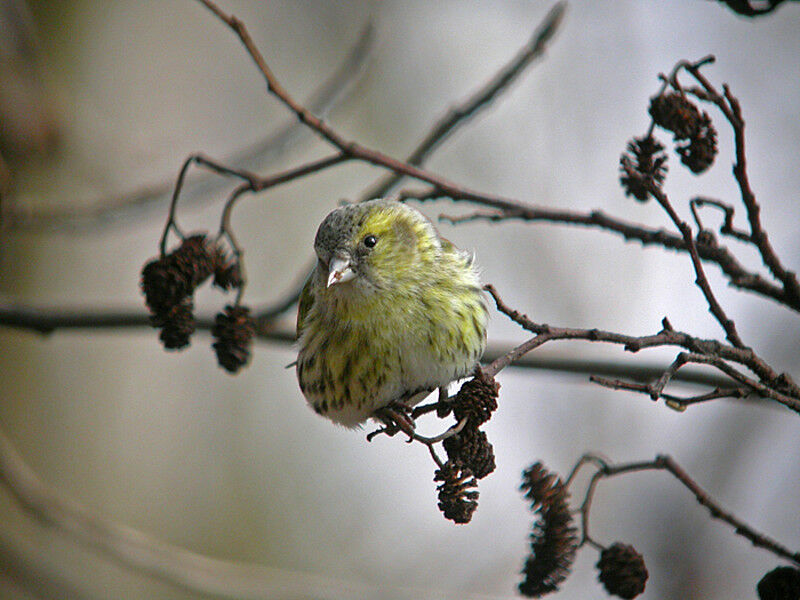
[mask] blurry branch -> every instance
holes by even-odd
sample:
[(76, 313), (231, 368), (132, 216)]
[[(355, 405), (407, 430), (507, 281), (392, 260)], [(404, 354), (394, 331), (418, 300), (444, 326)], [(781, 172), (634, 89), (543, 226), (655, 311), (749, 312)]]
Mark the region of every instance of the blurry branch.
[[(390, 590), (393, 597), (417, 600), (431, 595), (430, 591), (408, 588), (390, 588), (373, 586), (259, 565), (217, 559), (199, 554), (162, 541), (148, 534), (96, 515), (86, 507), (49, 487), (27, 465), (4, 433), (0, 432), (0, 480), (22, 509), (40, 523), (91, 549), (98, 551), (123, 565), (140, 571), (161, 580), (197, 593), (219, 597), (243, 599), (305, 599), (310, 597), (331, 600), (343, 598), (377, 599)], [(476, 599), (482, 596), (467, 596)]]
[[(0, 326), (30, 331), (45, 335), (61, 332), (81, 330), (109, 329), (121, 332), (131, 329), (151, 330), (153, 324), (144, 310), (101, 310), (86, 308), (66, 309), (38, 308), (30, 305), (0, 300)], [(562, 373), (603, 375), (611, 377), (627, 377), (637, 381), (646, 381), (660, 375), (664, 370), (656, 364), (627, 361), (593, 360), (571, 356), (528, 354), (514, 360), (509, 367), (542, 370)], [(257, 322), (255, 336), (259, 341), (291, 346), (296, 340), (294, 327), (279, 323), (274, 318)], [(673, 379), (686, 383), (722, 386), (730, 383), (730, 379), (695, 370), (681, 370)], [(495, 344), (489, 346), (483, 357), (484, 363), (491, 363), (506, 355), (513, 349), (509, 346)], [(197, 330), (210, 332), (214, 325), (214, 319), (200, 316), (197, 320)]]
[[(566, 9), (565, 2), (559, 2), (550, 10), (525, 46), (485, 84), (466, 99), (451, 107), (432, 127), (411, 154), (404, 160), (408, 165), (421, 166), (429, 156), (461, 126), (467, 123), (470, 119), (492, 103), (499, 95), (508, 90), (511, 86), (532, 62), (543, 55), (548, 43), (560, 26)], [(389, 173), (361, 196), (363, 200), (386, 196), (403, 177), (397, 173)]]
[[(460, 200), (467, 200), (501, 209), (514, 209), (521, 205), (516, 201), (490, 194), (483, 194), (449, 181), (443, 177), (392, 157), (378, 150), (367, 147), (355, 141), (347, 139), (325, 121), (294, 99), (273, 74), (251, 37), (244, 23), (234, 16), (226, 13), (209, 0), (198, 0), (235, 32), (266, 81), (268, 91), (289, 109), (304, 124), (348, 158), (383, 168), (397, 175), (410, 177), (434, 185), (441, 195)], [(561, 16), (557, 8), (548, 16), (554, 20)], [(543, 31), (547, 32), (546, 38), (550, 38), (550, 28), (544, 26)]]
[[(299, 120), (348, 157), (384, 168), (392, 172), (393, 178), (406, 176), (430, 184), (430, 188), (420, 193), (404, 192), (400, 197), (424, 200), (441, 197), (487, 206), (499, 211), (491, 215), (492, 220), (511, 219), (544, 220), (593, 226), (620, 233), (626, 238), (692, 253), (684, 235), (665, 234), (608, 217), (597, 211), (587, 215), (541, 208), (523, 203), (514, 199), (476, 191), (454, 183), (441, 176), (394, 158), (344, 137), (328, 124), (295, 100), (276, 78), (250, 36), (244, 24), (234, 16), (227, 14), (209, 0), (199, 0), (236, 33), (266, 81), (268, 91), (294, 113)], [(712, 248), (713, 242), (702, 246), (697, 244), (696, 254), (699, 258), (716, 262), (729, 278), (731, 284), (764, 295), (780, 302), (793, 310), (800, 311), (800, 288), (793, 273), (785, 270), (778, 261), (769, 260), (773, 273), (781, 279), (783, 286), (777, 286), (748, 271), (725, 249)], [(737, 169), (744, 174), (737, 176), (743, 195), (747, 197), (748, 213), (753, 229), (753, 240), (764, 254), (766, 263), (773, 255), (758, 221), (758, 209), (746, 178), (744, 156), (743, 123), (737, 109), (727, 108), (722, 112), (729, 120), (737, 138)], [(682, 67), (692, 73), (714, 102), (719, 95), (697, 69), (711, 60), (704, 59), (696, 63), (682, 62), (676, 65), (672, 78)], [(558, 4), (548, 17), (555, 20), (561, 16)], [(551, 28), (546, 25), (540, 29), (549, 40)], [(731, 98), (727, 98), (728, 104), (738, 106)]]
[[(0, 230), (33, 230), (58, 228), (67, 231), (89, 227), (95, 228), (114, 223), (131, 216), (136, 216), (157, 206), (174, 191), (174, 183), (171, 179), (142, 185), (134, 190), (115, 196), (105, 197), (86, 207), (70, 206), (68, 201), (62, 203), (62, 208), (50, 208), (46, 211), (27, 211), (11, 202), (4, 202), (0, 216)], [(369, 22), (360, 32), (356, 42), (343, 61), (337, 68), (306, 101), (311, 111), (327, 114), (346, 98), (360, 77), (369, 61), (374, 45), (374, 26)], [(291, 145), (305, 139), (311, 139), (306, 129), (292, 117), (264, 138), (250, 145), (233, 151), (225, 160), (229, 163), (254, 167), (272, 165), (284, 154)], [(221, 184), (218, 178), (205, 177), (192, 180), (191, 193), (192, 199), (209, 198), (213, 189)]]
[(586, 464), (593, 464), (597, 469), (590, 479), (580, 510), (582, 525), (582, 535), (581, 544), (588, 543), (596, 547), (602, 547), (589, 535), (589, 521), (591, 506), (598, 483), (603, 479), (619, 475), (645, 471), (666, 471), (674, 477), (695, 496), (698, 503), (709, 511), (711, 517), (722, 521), (733, 527), (736, 534), (745, 537), (754, 545), (800, 565), (800, 552), (793, 552), (767, 536), (757, 531), (743, 521), (724, 509), (681, 467), (669, 456), (662, 455), (656, 456), (654, 460), (633, 463), (611, 464), (601, 457), (593, 454), (586, 454), (576, 463), (567, 479), (566, 486), (569, 487), (578, 471)]
[[(544, 54), (548, 44), (559, 27), (566, 9), (566, 3), (560, 2), (555, 5), (538, 26), (525, 46), (487, 82), (476, 90), (467, 98), (455, 104), (431, 126), (423, 138), (405, 159), (407, 164), (419, 167), (457, 130), (486, 109), (503, 93), (508, 90), (533, 62)], [(277, 304), (256, 312), (256, 320), (263, 320), (289, 309), (298, 301), (303, 286), (316, 261), (315, 257), (309, 260), (309, 265), (302, 271), (305, 275), (299, 279), (298, 283), (285, 294), (285, 299)], [(390, 172), (361, 194), (357, 201), (364, 201), (384, 196), (402, 179), (402, 175), (396, 172)], [(313, 106), (309, 106), (309, 112), (316, 112)]]
[(59, 569), (41, 547), (24, 536), (6, 532), (4, 527), (0, 526), (0, 592), (5, 589), (4, 582), (10, 583), (14, 590), (24, 590), (28, 594), (20, 597), (41, 600), (62, 600), (66, 598), (73, 600), (100, 600), (103, 596), (91, 592), (92, 583), (78, 582), (79, 577), (72, 573), (65, 573), (68, 569)]

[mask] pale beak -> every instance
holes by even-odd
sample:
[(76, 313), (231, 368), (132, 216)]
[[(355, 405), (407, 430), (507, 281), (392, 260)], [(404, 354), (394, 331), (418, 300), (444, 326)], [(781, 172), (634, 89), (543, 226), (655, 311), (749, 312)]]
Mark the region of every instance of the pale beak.
[(336, 256), (330, 260), (329, 267), (329, 275), (327, 284), (327, 288), (336, 283), (342, 283), (353, 279), (356, 275), (351, 266), (350, 259), (340, 256)]

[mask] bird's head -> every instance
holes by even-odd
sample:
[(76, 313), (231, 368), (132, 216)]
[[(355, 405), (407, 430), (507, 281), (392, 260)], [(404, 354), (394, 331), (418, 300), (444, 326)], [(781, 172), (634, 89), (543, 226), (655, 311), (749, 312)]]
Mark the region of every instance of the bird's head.
[(331, 291), (339, 290), (345, 293), (360, 292), (372, 292), (389, 289), (412, 282), (421, 277), (420, 268), (428, 261), (435, 259), (441, 248), (440, 240), (432, 224), (416, 209), (394, 200), (380, 199), (341, 207), (331, 212), (322, 222), (317, 233), (314, 245), (318, 260), (318, 277), (322, 277), (324, 286)]

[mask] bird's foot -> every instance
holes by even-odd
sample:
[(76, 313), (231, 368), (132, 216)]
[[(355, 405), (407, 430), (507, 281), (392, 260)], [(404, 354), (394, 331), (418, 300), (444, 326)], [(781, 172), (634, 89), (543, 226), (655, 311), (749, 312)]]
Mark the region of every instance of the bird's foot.
[(448, 416), (452, 410), (449, 394), (446, 385), (438, 389), (438, 400), (435, 402), (423, 405), (415, 406), (410, 413), (411, 419), (416, 419), (421, 416), (435, 411), (438, 417), (442, 419)]
[(383, 427), (367, 435), (367, 440), (370, 441), (376, 436), (383, 433), (389, 436), (393, 436), (397, 433), (401, 431), (409, 437), (408, 441), (409, 443), (415, 438), (415, 422), (411, 415), (411, 408), (405, 404), (394, 402), (393, 403), (375, 410), (372, 416), (377, 420), (383, 423)]

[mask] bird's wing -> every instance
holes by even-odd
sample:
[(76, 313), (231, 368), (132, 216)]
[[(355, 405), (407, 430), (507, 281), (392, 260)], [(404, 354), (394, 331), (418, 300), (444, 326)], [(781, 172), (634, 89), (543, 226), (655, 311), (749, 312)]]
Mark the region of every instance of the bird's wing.
[(306, 282), (300, 295), (296, 327), (298, 339), (302, 333), (305, 319), (310, 309), (314, 303), (314, 296), (312, 286), (312, 281), (315, 277), (313, 272)]

